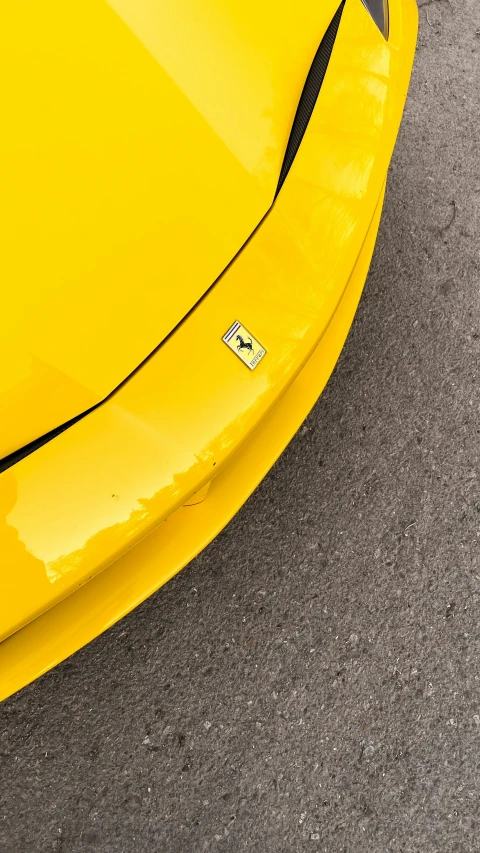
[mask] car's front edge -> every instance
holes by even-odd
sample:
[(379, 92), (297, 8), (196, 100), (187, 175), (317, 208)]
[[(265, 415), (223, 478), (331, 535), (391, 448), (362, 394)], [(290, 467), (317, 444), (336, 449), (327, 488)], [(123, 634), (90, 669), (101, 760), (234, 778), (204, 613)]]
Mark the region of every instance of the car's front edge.
[[(148, 360), (108, 399), (33, 451), (5, 466), (0, 476), (0, 548), (2, 596), (0, 602), (0, 699), (11, 694), (105, 630), (162, 585), (200, 551), (232, 517), (278, 457), (315, 402), (329, 378), (349, 330), (367, 274), (379, 224), (388, 169), (408, 89), (416, 39), (417, 11), (414, 0), (388, 0), (388, 29), (384, 34), (361, 0), (342, 2), (328, 61), (311, 113), (268, 213), (230, 264)], [(224, 339), (237, 322), (265, 352), (252, 370)], [(235, 348), (245, 344), (245, 333)]]

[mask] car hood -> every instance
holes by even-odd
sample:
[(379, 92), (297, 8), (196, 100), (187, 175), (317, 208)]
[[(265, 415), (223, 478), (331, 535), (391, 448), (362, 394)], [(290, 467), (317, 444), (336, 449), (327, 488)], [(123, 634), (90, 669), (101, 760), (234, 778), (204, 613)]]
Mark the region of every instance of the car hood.
[[(138, 366), (182, 320), (237, 253), (271, 205), (295, 111), (312, 58), (339, 2), (300, 0), (293, 13), (291, 2), (260, 3), (249, 0), (110, 0), (51, 0), (27, 3), (7, 5), (2, 14), (0, 62), (4, 82), (2, 98), (3, 129), (0, 143), (2, 327), (0, 342), (0, 459), (102, 400)], [(198, 340), (198, 357), (208, 357), (208, 341)]]

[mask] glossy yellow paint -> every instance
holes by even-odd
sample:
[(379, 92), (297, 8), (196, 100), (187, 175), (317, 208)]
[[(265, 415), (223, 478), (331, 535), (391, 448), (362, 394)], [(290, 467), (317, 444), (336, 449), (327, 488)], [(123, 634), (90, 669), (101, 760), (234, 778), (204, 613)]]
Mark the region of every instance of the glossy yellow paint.
[(4, 323), (0, 347), (0, 459), (106, 397), (159, 344), (230, 262), (271, 204), (293, 116), (308, 67), (338, 0), (305, 0), (297, 6), (293, 30), (289, 0), (277, 0), (273, 16), (271, 6), (247, 0), (50, 0), (3, 4), (0, 16), (0, 72), (2, 79), (2, 132), (0, 136), (0, 274)]
[[(246, 454), (242, 474), (247, 495), (290, 437), (273, 415), (296, 386), (306, 364), (317, 364), (312, 353), (320, 353), (326, 366), (312, 392), (301, 394), (290, 422), (303, 417), (328, 377), (352, 319), (341, 314), (348, 281), (355, 280), (358, 299), (368, 263), (365, 237), (376, 233), (375, 218), (406, 95), (415, 42), (417, 13), (414, 0), (391, 0), (390, 39), (386, 44), (359, 0), (347, 0), (333, 57), (311, 121), (295, 161), (275, 205), (247, 246), (198, 306), (141, 370), (102, 407), (0, 476), (1, 635), (6, 638), (0, 646), (0, 686), (5, 694), (40, 672), (90, 638), (128, 610), (182, 566), (229, 518), (212, 500), (220, 483), (233, 483), (236, 461)], [(233, 317), (239, 317), (268, 350), (255, 371), (248, 371), (221, 340)], [(91, 622), (83, 609), (96, 589), (100, 595), (117, 567), (137, 565), (141, 593), (132, 578), (116, 597), (111, 586), (107, 615), (102, 622), (100, 601)], [(272, 448), (261, 464), (247, 455), (263, 425), (272, 424)], [(179, 509), (215, 477), (205, 500), (197, 506)], [(53, 644), (49, 632), (57, 617), (63, 625), (59, 642)], [(65, 616), (73, 607), (83, 627), (66, 627)], [(203, 533), (184, 513), (210, 518)], [(182, 541), (167, 532), (182, 523)], [(148, 562), (148, 580), (142, 581), (143, 559)], [(25, 647), (34, 641), (39, 647), (28, 656)], [(236, 507), (235, 500), (222, 495), (225, 506)], [(21, 668), (18, 655), (20, 647), (27, 663)]]
[(337, 310), (319, 344), (301, 372), (260, 426), (220, 474), (213, 479), (208, 490), (208, 500), (198, 501), (199, 493), (138, 544), (90, 581), (0, 644), (0, 701), (51, 668), (111, 626), (165, 583), (209, 543), (242, 505), (267, 472), (301, 424), (326, 384), (342, 348), (360, 298), (375, 242), (383, 199), (383, 192), (359, 258)]

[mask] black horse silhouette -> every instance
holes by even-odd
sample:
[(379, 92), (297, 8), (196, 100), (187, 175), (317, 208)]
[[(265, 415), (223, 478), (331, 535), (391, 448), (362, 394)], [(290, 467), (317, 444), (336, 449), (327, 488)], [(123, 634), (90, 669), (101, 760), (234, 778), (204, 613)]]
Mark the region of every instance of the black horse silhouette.
[(237, 350), (245, 349), (250, 352), (254, 353), (252, 342), (252, 340), (249, 336), (249, 342), (246, 342), (241, 335), (238, 334), (236, 337), (236, 341), (238, 342)]

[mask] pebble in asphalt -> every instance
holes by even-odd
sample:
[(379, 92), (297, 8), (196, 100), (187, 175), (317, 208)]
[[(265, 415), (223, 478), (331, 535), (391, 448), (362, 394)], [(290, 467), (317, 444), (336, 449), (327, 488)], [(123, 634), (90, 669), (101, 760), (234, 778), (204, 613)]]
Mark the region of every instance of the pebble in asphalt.
[(479, 544), (480, 174), (480, 9), (477, 0), (420, 0), (420, 37), (411, 90), (392, 166), (379, 239), (362, 303), (342, 357), (322, 398), (277, 465), (231, 524), (194, 563), (118, 626), (0, 707), (0, 850), (6, 853), (97, 851), (101, 853), (223, 851), (363, 853), (468, 853), (479, 850), (480, 663), (479, 624), (480, 566)]

